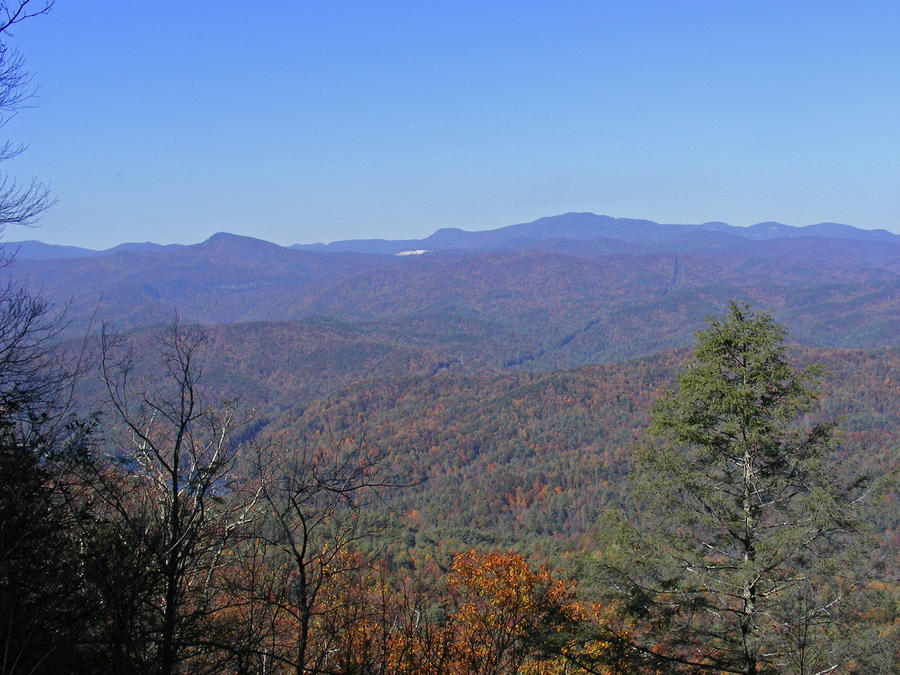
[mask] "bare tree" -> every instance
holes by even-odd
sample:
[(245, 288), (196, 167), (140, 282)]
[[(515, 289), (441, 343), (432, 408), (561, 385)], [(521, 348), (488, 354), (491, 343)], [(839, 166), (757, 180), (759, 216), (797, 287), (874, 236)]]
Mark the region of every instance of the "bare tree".
[[(84, 621), (89, 603), (77, 575), (73, 541), (69, 535), (75, 511), (70, 508), (67, 480), (86, 426), (69, 428), (73, 387), (82, 362), (68, 360), (58, 346), (58, 337), (65, 326), (62, 312), (53, 312), (46, 301), (14, 283), (0, 284), (0, 645), (0, 672), (57, 672), (62, 664), (72, 672), (78, 671), (73, 644)], [(0, 1), (0, 127), (7, 123), (36, 92), (20, 52), (10, 45), (11, 31), (21, 22), (49, 11), (53, 0)], [(24, 185), (0, 171), (0, 233), (9, 224), (31, 225), (52, 203), (48, 187), (34, 179)], [(26, 146), (8, 140), (0, 142), (0, 162), (18, 156)], [(0, 270), (12, 260), (0, 246)]]
[(240, 591), (248, 603), (255, 603), (258, 626), (257, 656), (298, 674), (335, 672), (336, 665), (330, 662), (340, 646), (331, 638), (342, 629), (337, 625), (347, 613), (344, 608), (333, 606), (337, 587), (366, 564), (357, 551), (358, 544), (383, 532), (382, 521), (371, 508), (385, 490), (404, 486), (403, 482), (387, 473), (383, 454), (376, 451), (364, 438), (330, 437), (297, 449), (261, 447), (257, 450), (255, 473), (260, 479), (262, 516), (254, 532), (253, 555), (245, 558), (242, 576), (247, 586)]
[(63, 411), (68, 409), (72, 399), (72, 390), (76, 375), (83, 372), (83, 358), (67, 356), (59, 344), (59, 337), (65, 326), (64, 311), (54, 311), (46, 301), (22, 288), (11, 284), (0, 288), (0, 409), (7, 420), (28, 425), (43, 417), (49, 418), (49, 411)]
[(77, 574), (77, 543), (72, 539), (73, 521), (83, 515), (72, 500), (71, 472), (83, 458), (83, 439), (90, 427), (72, 418), (73, 389), (84, 361), (68, 358), (56, 341), (64, 325), (62, 315), (51, 311), (46, 302), (13, 285), (0, 288), (0, 646), (0, 672), (51, 672), (64, 662), (73, 673), (77, 670), (72, 653), (90, 605)]
[[(137, 377), (133, 348), (122, 338), (102, 333), (100, 355), (100, 372), (117, 425), (108, 442), (108, 468), (95, 476), (97, 489), (108, 508), (107, 518), (134, 564), (144, 596), (130, 599), (131, 613), (143, 618), (144, 624), (134, 626), (126, 647), (132, 659), (131, 668), (139, 667), (148, 672), (175, 673), (187, 659), (204, 652), (214, 642), (209, 633), (221, 597), (216, 578), (227, 561), (228, 548), (239, 526), (250, 517), (255, 496), (234, 472), (239, 446), (233, 435), (241, 425), (235, 401), (214, 405), (205, 402), (199, 382), (202, 370), (198, 359), (205, 337), (197, 328), (185, 328), (174, 321), (158, 338), (161, 368), (153, 377)], [(115, 594), (123, 589), (111, 589), (113, 602), (121, 599)]]
[(74, 386), (85, 365), (80, 353), (67, 354), (57, 339), (65, 326), (63, 313), (54, 312), (42, 299), (15, 285), (0, 286), (0, 646), (0, 672), (59, 672), (62, 663), (69, 672), (79, 671), (75, 656), (94, 607), (78, 571), (78, 543), (74, 537), (86, 515), (83, 502), (76, 498), (80, 488), (73, 479), (87, 456), (91, 423), (74, 417)]
[[(76, 532), (83, 528), (85, 504), (77, 499), (76, 467), (87, 457), (91, 424), (72, 417), (74, 384), (85, 363), (79, 358), (69, 359), (60, 347), (58, 338), (65, 327), (64, 311), (54, 312), (46, 301), (17, 284), (0, 282), (0, 673), (95, 672), (95, 663), (84, 647), (99, 609), (83, 577)], [(0, 127), (22, 109), (35, 91), (21, 55), (10, 43), (11, 31), (21, 22), (49, 11), (53, 0), (0, 1)], [(34, 179), (23, 185), (0, 171), (0, 233), (9, 224), (31, 225), (52, 203), (48, 187)], [(18, 156), (26, 146), (0, 140), (0, 162)], [(11, 262), (11, 257), (0, 246), (0, 270)]]
[[(24, 105), (27, 100), (33, 96), (32, 76), (25, 68), (24, 59), (20, 52), (9, 45), (8, 39), (14, 26), (25, 20), (48, 12), (53, 5), (53, 0), (11, 2), (0, 0), (0, 126), (6, 124)], [(29, 225), (53, 204), (48, 186), (33, 179), (26, 185), (21, 185), (5, 173), (0, 173), (0, 231), (9, 224)], [(0, 161), (7, 160), (20, 154), (25, 149), (24, 145), (8, 140), (0, 143)]]

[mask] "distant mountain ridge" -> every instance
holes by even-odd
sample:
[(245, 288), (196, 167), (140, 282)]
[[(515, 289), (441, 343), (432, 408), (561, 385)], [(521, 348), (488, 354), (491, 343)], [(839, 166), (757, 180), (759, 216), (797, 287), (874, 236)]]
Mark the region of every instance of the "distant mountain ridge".
[[(681, 224), (661, 224), (649, 220), (612, 217), (598, 214), (573, 212), (490, 230), (470, 231), (457, 228), (443, 228), (422, 239), (393, 240), (385, 239), (358, 239), (312, 244), (295, 244), (285, 248), (303, 251), (357, 253), (376, 255), (395, 255), (407, 252), (529, 250), (584, 254), (649, 253), (734, 246), (740, 246), (745, 240), (766, 241), (777, 239), (813, 237), (893, 242), (900, 241), (900, 236), (882, 229), (868, 230), (837, 223), (822, 223), (799, 227), (773, 222), (763, 222), (745, 228), (714, 221), (697, 225)], [(182, 249), (193, 245), (142, 243), (126, 243), (104, 250), (48, 244), (33, 240), (5, 243), (6, 249), (16, 251), (19, 259), (48, 260), (111, 255), (123, 252), (149, 252)], [(218, 232), (203, 243), (213, 242), (224, 237), (255, 238)], [(589, 241), (592, 246), (581, 246)], [(715, 234), (731, 236), (724, 238)]]
[(436, 362), (480, 362), (491, 368), (542, 370), (626, 359), (687, 345), (707, 314), (715, 314), (734, 297), (773, 311), (799, 342), (810, 346), (872, 349), (900, 345), (900, 236), (833, 224), (797, 228), (767, 222), (745, 229), (718, 223), (678, 226), (584, 214), (568, 214), (487, 232), (442, 229), (422, 240), (394, 242), (354, 242), (359, 251), (340, 251), (340, 245), (309, 250), (281, 246), (255, 238), (221, 233), (194, 245), (125, 244), (101, 253), (61, 247), (58, 258), (45, 246), (20, 246), (17, 260), (5, 269), (12, 282), (32, 287), (56, 307), (66, 307), (68, 333), (75, 335), (107, 320), (124, 330), (165, 321), (174, 310), (184, 320), (210, 325), (325, 319), (366, 326), (366, 331), (395, 336), (399, 344), (423, 346), (441, 342), (447, 349)]
[[(885, 230), (866, 230), (836, 223), (822, 223), (801, 227), (797, 227), (774, 222), (762, 222), (746, 228), (734, 226), (721, 222), (709, 222), (697, 225), (662, 224), (652, 221), (573, 212), (491, 230), (469, 231), (456, 228), (442, 228), (423, 239), (400, 240), (368, 239), (336, 241), (329, 244), (293, 245), (295, 249), (304, 250), (391, 254), (409, 250), (552, 250), (563, 241), (591, 242), (603, 240), (610, 252), (629, 252), (635, 243), (649, 249), (665, 248), (686, 235), (698, 233), (723, 233), (737, 237), (736, 241), (750, 239), (759, 241), (783, 238), (820, 237), (877, 241), (900, 241), (900, 237)], [(545, 242), (557, 242), (548, 247)]]
[(137, 242), (123, 243), (109, 249), (99, 250), (73, 246), (49, 244), (34, 240), (27, 240), (23, 241), (2, 243), (5, 250), (15, 254), (16, 258), (26, 260), (55, 260), (101, 256), (125, 252), (147, 252), (169, 250), (176, 248), (183, 248), (183, 245), (175, 244), (162, 245), (150, 242)]
[(66, 307), (69, 332), (87, 331), (92, 321), (110, 321), (120, 330), (164, 321), (175, 310), (183, 320), (208, 324), (307, 320), (316, 317), (383, 327), (418, 343), (432, 340), (412, 336), (409, 326), (420, 325), (432, 336), (446, 336), (457, 345), (449, 353), (467, 360), (489, 353), (494, 367), (541, 369), (628, 358), (689, 344), (694, 331), (731, 298), (739, 298), (775, 311), (776, 318), (789, 324), (793, 337), (810, 346), (872, 348), (900, 344), (900, 236), (884, 241), (814, 236), (755, 240), (725, 232), (693, 230), (669, 242), (645, 244), (606, 239), (581, 242), (571, 239), (545, 239), (540, 250), (449, 250), (412, 256), (297, 250), (247, 237), (219, 234), (200, 244), (131, 250), (124, 246), (107, 255), (34, 260), (21, 257), (5, 270), (12, 280), (33, 288), (57, 307)]

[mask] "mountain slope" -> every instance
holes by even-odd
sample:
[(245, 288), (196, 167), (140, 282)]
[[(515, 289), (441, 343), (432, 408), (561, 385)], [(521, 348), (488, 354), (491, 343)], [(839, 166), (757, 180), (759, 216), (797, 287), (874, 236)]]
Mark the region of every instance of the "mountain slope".
[(70, 332), (83, 333), (92, 317), (124, 329), (158, 322), (177, 311), (183, 320), (212, 324), (301, 320), (319, 316), (353, 323), (390, 324), (402, 332), (405, 324), (427, 321), (436, 333), (459, 332), (453, 325), (477, 326), (475, 340), (460, 339), (461, 353), (468, 359), (481, 348), (498, 368), (548, 369), (631, 358), (689, 344), (706, 315), (716, 313), (733, 297), (773, 311), (803, 343), (814, 346), (875, 348), (900, 342), (900, 242), (874, 242), (817, 237), (733, 242), (733, 236), (723, 232), (691, 233), (676, 238), (675, 243), (699, 236), (714, 236), (721, 244), (709, 251), (600, 255), (589, 256), (539, 250), (457, 253), (404, 257), (291, 250), (255, 239), (222, 234), (198, 245), (147, 251), (122, 251), (101, 256), (55, 260), (18, 260), (7, 272), (60, 306), (69, 305)]

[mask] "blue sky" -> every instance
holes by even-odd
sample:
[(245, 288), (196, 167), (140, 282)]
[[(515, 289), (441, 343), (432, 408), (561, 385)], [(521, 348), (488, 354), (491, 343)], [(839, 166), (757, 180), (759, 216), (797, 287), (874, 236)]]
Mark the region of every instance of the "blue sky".
[(125, 241), (198, 242), (218, 231), (231, 231), (285, 244), (363, 237), (422, 237), (445, 225), (482, 230), (573, 210), (688, 224), (718, 219), (740, 226), (771, 219), (798, 226), (827, 220), (900, 231), (900, 2), (648, 2), (286, 2), (112, 2), (59, 0), (51, 14), (20, 25), (13, 35), (40, 87), (39, 95), (2, 129), (7, 136), (31, 147), (3, 168), (18, 178), (48, 180), (59, 200), (36, 231), (9, 228), (6, 240), (36, 239), (101, 248)]

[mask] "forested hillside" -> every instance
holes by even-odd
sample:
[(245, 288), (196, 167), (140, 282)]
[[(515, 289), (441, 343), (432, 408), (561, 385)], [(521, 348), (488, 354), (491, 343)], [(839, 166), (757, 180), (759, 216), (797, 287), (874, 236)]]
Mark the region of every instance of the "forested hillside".
[[(772, 360), (785, 376), (762, 375), (754, 410), (771, 404), (768, 387), (782, 387), (803, 403), (766, 417), (759, 427), (786, 454), (768, 464), (778, 485), (791, 452), (826, 464), (831, 482), (786, 498), (817, 513), (810, 555), (789, 562), (817, 582), (804, 598), (805, 640), (823, 649), (809, 662), (850, 672), (890, 672), (896, 653), (898, 511), (896, 487), (877, 481), (896, 473), (900, 443), (900, 249), (893, 237), (823, 226), (812, 236), (768, 226), (738, 236), (719, 223), (665, 237), (654, 223), (655, 237), (583, 238), (532, 236), (528, 244), (491, 234), (485, 246), (411, 255), (295, 250), (224, 234), (192, 247), (143, 247), (18, 259), (11, 268), (10, 307), (33, 307), (9, 320), (28, 340), (9, 344), (37, 369), (5, 370), (8, 412), (25, 405), (31, 412), (8, 423), (6, 486), (27, 486), (2, 504), (6, 520), (38, 518), (46, 527), (10, 544), (22, 553), (4, 563), (25, 585), (4, 587), (7, 620), (21, 604), (21, 628), (7, 637), (27, 667), (92, 671), (99, 662), (110, 672), (554, 673), (559, 672), (753, 672), (757, 658), (798, 673), (790, 640), (778, 633), (778, 657), (738, 656), (715, 621), (677, 628), (680, 643), (663, 624), (690, 616), (688, 609), (651, 616), (635, 609), (666, 605), (665, 592), (623, 597), (622, 570), (650, 574), (634, 537), (652, 536), (622, 524), (648, 520), (652, 514), (634, 479), (654, 407), (683, 388), (698, 331), (747, 330), (744, 355), (778, 346)], [(787, 343), (767, 314), (733, 302), (724, 324), (708, 324), (734, 297), (767, 311), (787, 329)], [(819, 542), (852, 541), (853, 565)], [(821, 615), (835, 584), (851, 599)], [(47, 541), (60, 557), (35, 564)], [(49, 644), (61, 645), (57, 657), (39, 661)], [(832, 508), (812, 508), (827, 493)]]
[[(472, 345), (444, 344), (454, 336), (406, 335), (402, 341), (381, 325), (361, 325), (322, 320), (309, 322), (241, 324), (206, 328), (204, 387), (222, 400), (239, 395), (242, 407), (252, 411), (254, 434), (290, 448), (342, 435), (362, 439), (385, 453), (391, 466), (415, 483), (390, 497), (400, 524), (421, 540), (453, 549), (471, 543), (528, 550), (541, 546), (559, 549), (562, 541), (582, 541), (607, 505), (627, 506), (629, 459), (646, 425), (648, 407), (673, 381), (689, 351), (676, 350), (618, 363), (548, 371), (504, 372), (471, 334)], [(793, 347), (793, 357), (798, 364), (817, 363), (825, 369), (821, 417), (839, 420), (840, 457), (855, 468), (887, 473), (895, 466), (900, 442), (900, 353), (895, 347), (869, 351)], [(149, 328), (132, 336), (138, 353), (153, 353), (157, 331)], [(94, 380), (82, 382), (83, 398), (102, 405), (103, 393)], [(164, 373), (142, 370), (138, 359), (136, 374), (159, 384)], [(889, 541), (898, 524), (896, 513), (885, 526)]]
[[(850, 3), (58, 3), (55, 0), (0, 0), (0, 675), (894, 675), (900, 673), (900, 233), (825, 221), (803, 226), (767, 221), (744, 227), (718, 221), (684, 223), (569, 212), (508, 225), (509, 221), (573, 207), (716, 214), (745, 223), (780, 212), (783, 218), (848, 220), (896, 229), (898, 11), (890, 2), (862, 10)], [(374, 227), (387, 237), (344, 239)]]
[[(211, 324), (327, 318), (363, 324), (364, 330), (395, 335), (400, 342), (424, 337), (464, 357), (488, 351), (495, 366), (542, 370), (633, 358), (689, 344), (706, 316), (720, 310), (730, 298), (743, 298), (769, 310), (790, 328), (793, 339), (810, 346), (872, 348), (896, 344), (900, 329), (900, 237), (887, 234), (873, 239), (863, 231), (847, 228), (857, 238), (816, 236), (757, 239), (698, 229), (666, 242), (652, 242), (653, 250), (624, 253), (591, 249), (589, 240), (551, 238), (560, 250), (513, 250), (499, 247), (494, 251), (444, 249), (421, 255), (402, 256), (291, 250), (249, 238), (220, 234), (197, 246), (112, 251), (87, 257), (32, 260), (22, 257), (10, 271), (14, 278), (38, 289), (58, 306), (69, 305), (69, 333), (79, 336), (92, 320), (112, 322), (120, 330), (161, 322), (176, 309), (183, 320)], [(637, 235), (626, 228), (619, 231), (620, 241), (632, 245)], [(447, 344), (454, 336), (465, 344)]]

